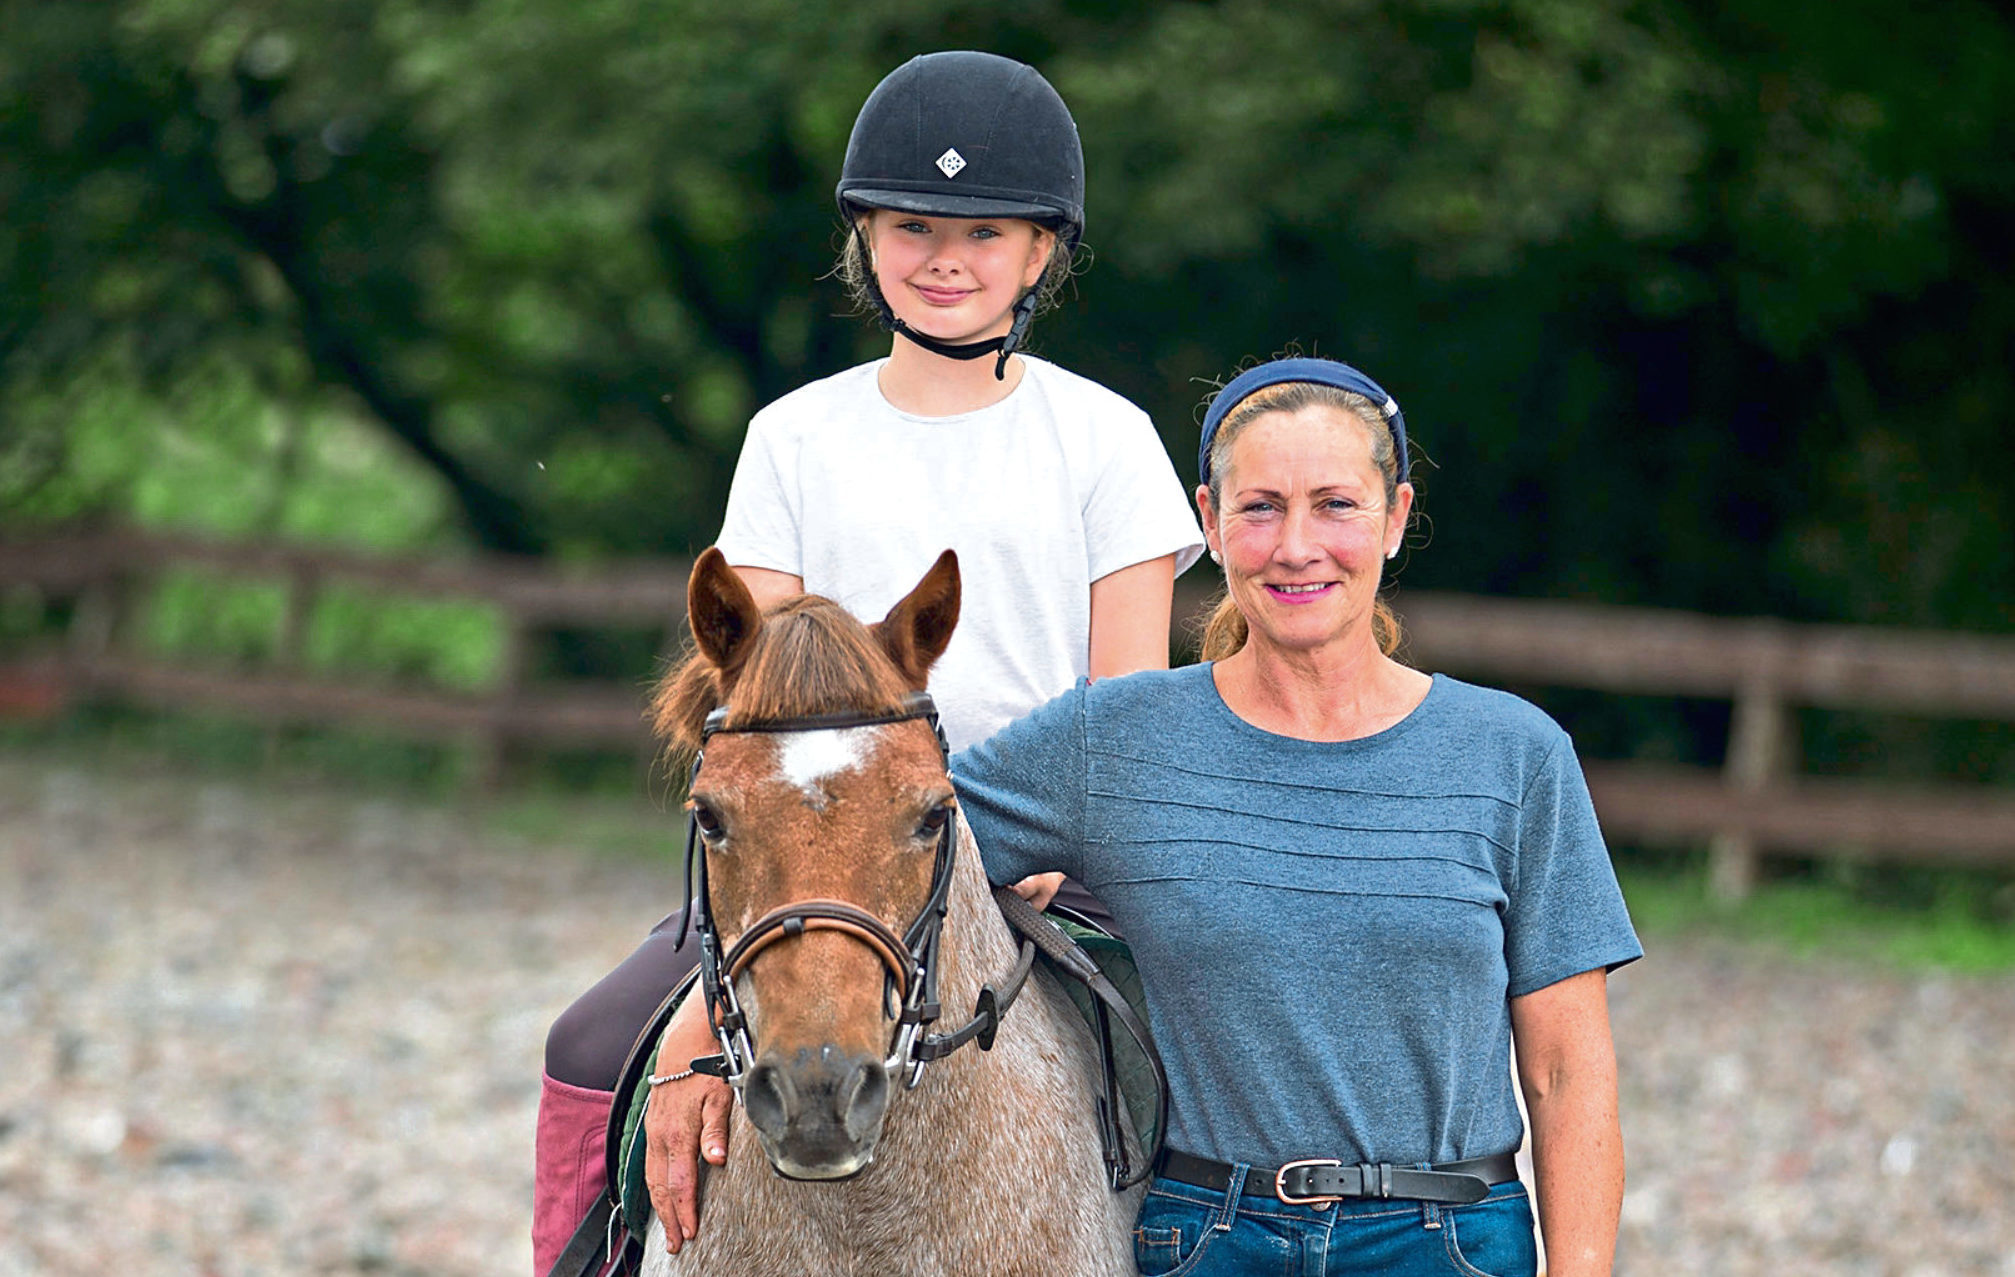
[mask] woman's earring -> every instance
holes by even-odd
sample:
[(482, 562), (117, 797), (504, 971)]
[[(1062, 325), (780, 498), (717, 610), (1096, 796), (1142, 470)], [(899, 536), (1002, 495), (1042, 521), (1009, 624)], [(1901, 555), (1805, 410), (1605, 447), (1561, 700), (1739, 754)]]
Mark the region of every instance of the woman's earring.
[(1211, 548), (1208, 552), (1209, 556), (1213, 563), (1221, 566), (1223, 562), (1220, 551), (1215, 548)]
[(1385, 557), (1389, 561), (1395, 559), (1400, 548), (1396, 546), (1389, 550)]

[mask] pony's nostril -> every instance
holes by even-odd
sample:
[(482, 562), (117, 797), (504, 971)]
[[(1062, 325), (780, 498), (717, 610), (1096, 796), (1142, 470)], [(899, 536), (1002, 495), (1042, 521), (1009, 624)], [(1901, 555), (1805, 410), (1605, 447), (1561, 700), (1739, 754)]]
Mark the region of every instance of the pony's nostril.
[(873, 1134), (878, 1126), (886, 1106), (888, 1095), (887, 1073), (880, 1061), (864, 1061), (856, 1066), (839, 1091), (842, 1098), (840, 1109), (844, 1128), (850, 1138), (860, 1141)]
[(743, 1104), (748, 1117), (758, 1130), (773, 1137), (779, 1136), (789, 1124), (795, 1090), (787, 1071), (769, 1059), (757, 1063), (751, 1070), (743, 1091)]

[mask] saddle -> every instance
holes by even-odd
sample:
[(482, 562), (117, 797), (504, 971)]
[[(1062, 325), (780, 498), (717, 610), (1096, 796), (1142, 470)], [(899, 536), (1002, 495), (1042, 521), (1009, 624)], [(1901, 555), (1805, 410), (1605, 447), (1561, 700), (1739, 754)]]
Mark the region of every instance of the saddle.
[[(1139, 1183), (1149, 1176), (1166, 1127), (1168, 1092), (1163, 1065), (1148, 1033), (1139, 975), (1127, 943), (1069, 908), (1055, 905), (1041, 913), (1007, 887), (994, 893), (1009, 926), (1036, 946), (1038, 962), (1051, 973), (1090, 1026), (1100, 1052), (1102, 1085), (1095, 1102), (1109, 1182), (1116, 1191)], [(604, 1188), (547, 1277), (595, 1277), (614, 1259), (613, 1277), (637, 1273), (652, 1210), (644, 1177), (644, 1115), (651, 1090), (646, 1080), (653, 1070), (663, 1033), (674, 1012), (699, 981), (695, 969), (668, 994), (635, 1040), (620, 1075), (607, 1133)]]

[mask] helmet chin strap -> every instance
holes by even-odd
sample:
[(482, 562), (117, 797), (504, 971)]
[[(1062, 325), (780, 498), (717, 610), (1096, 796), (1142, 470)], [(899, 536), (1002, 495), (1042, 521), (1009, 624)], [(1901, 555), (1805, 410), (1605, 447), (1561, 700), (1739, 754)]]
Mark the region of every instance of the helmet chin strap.
[(996, 380), (1004, 380), (1006, 361), (1023, 344), (1036, 307), (1036, 295), (1032, 290), (1016, 301), (1013, 308), (1014, 320), (1008, 333), (1004, 336), (976, 342), (957, 344), (947, 343), (917, 331), (902, 321), (883, 303), (885, 325), (896, 334), (933, 353), (963, 362), (998, 352), (995, 370)]

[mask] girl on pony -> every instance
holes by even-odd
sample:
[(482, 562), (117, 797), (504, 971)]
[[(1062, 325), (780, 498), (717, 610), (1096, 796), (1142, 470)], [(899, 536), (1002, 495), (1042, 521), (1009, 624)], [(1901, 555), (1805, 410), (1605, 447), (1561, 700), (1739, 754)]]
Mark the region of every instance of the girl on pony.
[[(852, 131), (836, 196), (848, 231), (839, 274), (894, 335), (889, 356), (804, 387), (767, 406), (751, 419), (717, 545), (764, 607), (805, 591), (830, 597), (861, 617), (880, 618), (947, 546), (956, 550), (967, 587), (956, 637), (932, 673), (931, 690), (953, 749), (969, 746), (1081, 680), (1166, 666), (1173, 579), (1201, 554), (1202, 539), (1160, 440), (1144, 412), (1108, 389), (1020, 351), (1033, 316), (1066, 278), (1083, 229), (1083, 158), (1074, 120), (1056, 91), (1031, 67), (981, 52), (946, 52), (917, 57), (886, 77), (865, 102)], [(698, 957), (691, 941), (677, 948), (677, 915), (558, 1019), (549, 1035), (537, 1135), (534, 1244), (536, 1272), (546, 1273), (602, 1188), (603, 1138), (618, 1072), (641, 1026)], [(728, 1091), (710, 1079), (686, 1075), (660, 1085), (706, 1092), (696, 1108), (668, 1095), (669, 1107), (697, 1112), (699, 1148), (711, 1162), (724, 1160)], [(688, 1160), (655, 1202), (674, 1248), (695, 1233), (694, 1166)], [(667, 1078), (715, 1048), (702, 1016), (675, 1019), (660, 1057)], [(1060, 875), (1042, 875), (1020, 885), (1040, 905), (1059, 887)]]

